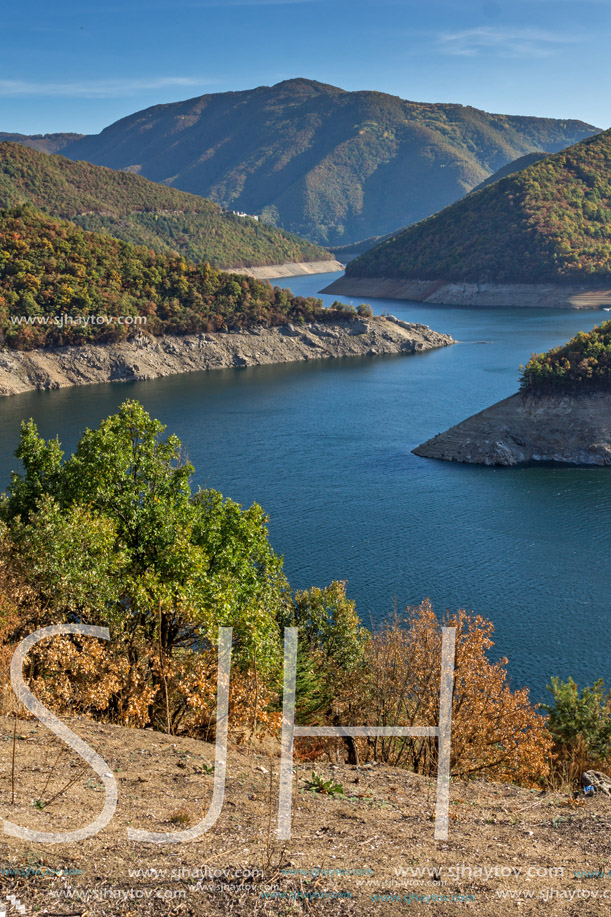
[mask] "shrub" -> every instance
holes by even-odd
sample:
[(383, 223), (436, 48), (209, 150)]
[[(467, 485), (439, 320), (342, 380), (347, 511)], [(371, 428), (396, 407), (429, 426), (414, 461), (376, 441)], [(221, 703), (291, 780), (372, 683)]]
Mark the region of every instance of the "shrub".
[(571, 782), (578, 780), (582, 772), (588, 767), (603, 765), (611, 756), (611, 691), (606, 693), (603, 679), (597, 680), (592, 687), (585, 687), (580, 691), (575, 681), (570, 676), (565, 683), (559, 677), (552, 677), (547, 689), (553, 696), (553, 704), (543, 706), (549, 713), (547, 726), (554, 740), (559, 770), (563, 769)]
[[(451, 773), (456, 776), (486, 775), (495, 779), (528, 783), (548, 774), (552, 741), (543, 718), (531, 704), (526, 687), (513, 692), (507, 683), (506, 658), (491, 663), (487, 653), (493, 645), (491, 622), (461, 610), (453, 615), (447, 615), (443, 623), (456, 629), (456, 653), (453, 698)], [(439, 719), (439, 692), (441, 668), (441, 624), (428, 599), (418, 606), (408, 609), (408, 618), (402, 621), (396, 616), (373, 635), (366, 649), (363, 680), (360, 686), (359, 717), (365, 724), (383, 726), (436, 726)], [(406, 766), (418, 773), (434, 774), (437, 766), (437, 744), (428, 738), (369, 738), (367, 750), (375, 759), (394, 765)]]
[(337, 300), (332, 303), (331, 307), (331, 311), (340, 317), (352, 317), (356, 316), (357, 312), (353, 305), (340, 302)]
[(333, 797), (337, 795), (344, 796), (344, 790), (342, 785), (335, 782), (332, 778), (325, 781), (321, 775), (313, 771), (311, 780), (306, 781), (305, 789), (315, 794), (320, 794)]

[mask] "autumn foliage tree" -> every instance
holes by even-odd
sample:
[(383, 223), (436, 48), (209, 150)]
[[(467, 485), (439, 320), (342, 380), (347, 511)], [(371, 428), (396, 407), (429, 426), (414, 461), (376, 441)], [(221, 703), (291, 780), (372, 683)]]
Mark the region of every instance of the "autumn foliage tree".
[(207, 262), (194, 263), (174, 253), (155, 252), (96, 232), (86, 232), (72, 223), (49, 217), (27, 205), (0, 211), (0, 339), (6, 347), (21, 350), (52, 346), (122, 340), (132, 333), (158, 335), (224, 331), (296, 323), (347, 320), (353, 317), (350, 309), (325, 308), (319, 298), (294, 296), (291, 291), (248, 276), (242, 276), (213, 269)]
[(587, 332), (580, 332), (568, 342), (561, 346), (540, 354), (534, 354), (521, 372), (521, 389), (526, 392), (568, 392), (607, 390), (611, 387), (611, 322), (607, 321)]
[[(507, 682), (506, 659), (491, 662), (487, 654), (493, 645), (491, 622), (462, 610), (439, 620), (429, 599), (409, 610), (405, 620), (395, 616), (372, 637), (366, 649), (362, 680), (357, 689), (361, 699), (359, 717), (369, 725), (390, 726), (430, 726), (439, 723), (439, 705), (442, 625), (456, 628), (456, 651), (453, 696), (451, 775), (458, 776), (484, 775), (507, 781), (528, 782), (547, 775), (552, 742), (543, 718), (531, 703), (526, 688), (512, 691)], [(407, 767), (418, 773), (433, 775), (437, 765), (437, 749), (435, 740), (407, 737), (369, 739), (368, 752), (378, 760)]]

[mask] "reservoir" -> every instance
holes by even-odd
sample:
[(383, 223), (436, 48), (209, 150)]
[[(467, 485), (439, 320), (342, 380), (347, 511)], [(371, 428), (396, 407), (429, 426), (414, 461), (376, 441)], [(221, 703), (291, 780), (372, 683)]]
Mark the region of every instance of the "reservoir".
[[(494, 621), (497, 656), (508, 656), (512, 687), (528, 684), (534, 700), (545, 700), (545, 686), (551, 675), (572, 676), (582, 685), (609, 675), (607, 638), (611, 616), (611, 469), (564, 467), (489, 468), (432, 461), (411, 455), (413, 447), (518, 389), (518, 368), (533, 352), (548, 349), (610, 317), (604, 312), (522, 309), (462, 309), (398, 301), (368, 300), (376, 313), (389, 312), (406, 321), (422, 322), (457, 339), (461, 343), (420, 355), (333, 360), (182, 375), (153, 381), (100, 385), (0, 398), (0, 490), (8, 485), (22, 418), (33, 417), (44, 437), (58, 436), (66, 452), (71, 452), (85, 427), (96, 425), (126, 398), (137, 399), (182, 439), (186, 455), (196, 468), (195, 485), (214, 488), (247, 506), (256, 500), (267, 510), (272, 544), (285, 558), (285, 570), (294, 589), (345, 579), (363, 622), (372, 627), (394, 610), (430, 597), (437, 611), (466, 608)], [(316, 275), (276, 281), (300, 295), (314, 295), (338, 275)]]

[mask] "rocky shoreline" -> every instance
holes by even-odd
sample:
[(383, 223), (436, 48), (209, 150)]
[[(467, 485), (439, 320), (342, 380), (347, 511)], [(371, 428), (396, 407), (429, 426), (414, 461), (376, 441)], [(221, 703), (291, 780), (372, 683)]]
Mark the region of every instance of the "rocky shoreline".
[(438, 435), (413, 450), (416, 455), (449, 461), (478, 464), (507, 466), (537, 462), (600, 466), (611, 465), (611, 392), (591, 392), (576, 394), (538, 394), (518, 393), (499, 402)]
[(426, 325), (403, 322), (391, 316), (326, 323), (313, 323), (302, 326), (286, 325), (270, 328), (254, 328), (248, 331), (157, 337), (138, 335), (125, 342), (61, 347), (28, 351), (0, 350), (0, 395), (11, 395), (33, 390), (45, 390), (77, 385), (151, 379), (181, 373), (331, 358), (422, 352), (455, 343), (450, 336), (433, 331)]
[(335, 272), (344, 270), (344, 265), (335, 259), (312, 262), (300, 262), (261, 266), (234, 268), (227, 269), (227, 273), (237, 273), (250, 276), (260, 280), (270, 280), (279, 278)]
[(438, 281), (404, 280), (397, 278), (356, 277), (343, 275), (320, 292), (345, 296), (408, 300), (432, 304), (474, 307), (512, 307), (590, 309), (611, 308), (611, 289), (575, 285), (543, 284), (521, 284), (463, 283)]

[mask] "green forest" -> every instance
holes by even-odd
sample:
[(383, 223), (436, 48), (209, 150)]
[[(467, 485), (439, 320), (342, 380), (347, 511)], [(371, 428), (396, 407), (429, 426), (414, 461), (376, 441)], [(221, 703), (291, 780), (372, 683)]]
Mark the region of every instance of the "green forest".
[[(292, 292), (246, 276), (219, 272), (204, 262), (196, 264), (176, 254), (161, 254), (97, 233), (87, 232), (67, 221), (54, 219), (27, 205), (0, 212), (0, 335), (5, 346), (22, 350), (47, 346), (121, 340), (134, 330), (128, 324), (90, 324), (87, 317), (144, 316), (147, 322), (138, 329), (154, 335), (236, 330), (256, 326), (350, 317), (345, 311), (324, 308), (320, 299), (293, 296)], [(54, 316), (69, 315), (72, 323), (53, 323)], [(31, 323), (14, 321), (19, 317), (31, 318)]]
[(182, 192), (127, 172), (116, 171), (84, 162), (75, 162), (58, 155), (50, 155), (13, 143), (0, 143), (0, 207), (10, 208), (26, 202), (53, 216), (70, 220), (85, 229), (103, 232), (127, 242), (145, 246), (158, 253), (178, 253), (194, 261), (205, 260), (214, 267), (222, 269), (329, 259), (329, 252), (314, 244), (259, 221), (223, 212), (219, 205), (193, 194)]
[(606, 321), (589, 332), (580, 332), (566, 344), (541, 354), (533, 354), (527, 365), (521, 371), (521, 389), (530, 392), (557, 390), (582, 391), (586, 389), (609, 389), (611, 385), (611, 321)]
[(347, 275), (464, 282), (529, 283), (608, 283), (611, 276), (611, 131), (606, 131), (505, 178), (447, 208), (438, 214), (407, 229), (371, 249), (348, 266)]

